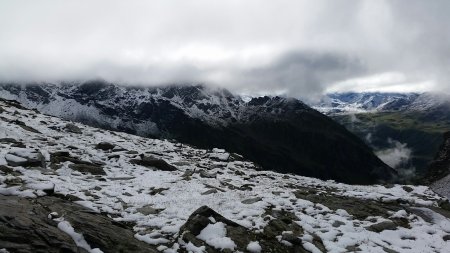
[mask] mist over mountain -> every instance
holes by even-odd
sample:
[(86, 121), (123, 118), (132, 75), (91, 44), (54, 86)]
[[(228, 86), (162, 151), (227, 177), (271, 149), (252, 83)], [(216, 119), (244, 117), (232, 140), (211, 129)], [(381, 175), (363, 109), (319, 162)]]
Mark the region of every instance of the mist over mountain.
[(357, 135), (376, 151), (378, 155), (384, 162), (397, 169), (405, 180), (416, 180), (421, 181), (421, 177), (426, 176), (428, 172), (427, 168), (434, 158), (443, 140), (443, 134), (450, 130), (450, 95), (435, 93), (396, 93), (368, 92), (364, 93), (349, 92), (329, 94), (323, 97), (319, 102), (311, 106), (326, 114), (345, 126), (349, 130)]

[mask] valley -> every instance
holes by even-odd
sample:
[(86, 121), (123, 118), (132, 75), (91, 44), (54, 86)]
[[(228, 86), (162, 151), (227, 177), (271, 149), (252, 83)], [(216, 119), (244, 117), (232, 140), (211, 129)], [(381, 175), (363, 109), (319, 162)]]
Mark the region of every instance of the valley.
[[(402, 162), (397, 163), (396, 169), (403, 170), (410, 174), (404, 176), (404, 180), (421, 184), (421, 180), (427, 173), (426, 168), (435, 156), (443, 140), (444, 133), (450, 131), (450, 105), (443, 95), (430, 94), (366, 93), (358, 94), (357, 93), (331, 95), (330, 97), (335, 99), (332, 103), (335, 109), (331, 110), (329, 104), (323, 102), (314, 107), (328, 115), (366, 142), (377, 153), (388, 151), (408, 151)], [(403, 146), (403, 150), (394, 149), (396, 143)]]

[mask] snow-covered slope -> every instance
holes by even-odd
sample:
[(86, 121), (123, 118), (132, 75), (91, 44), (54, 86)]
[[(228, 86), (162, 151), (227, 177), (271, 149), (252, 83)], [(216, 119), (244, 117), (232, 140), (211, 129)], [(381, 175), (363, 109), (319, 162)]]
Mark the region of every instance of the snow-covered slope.
[(151, 134), (156, 135), (165, 130), (157, 127), (156, 123), (159, 119), (158, 115), (145, 119), (137, 117), (129, 118), (118, 117), (119, 112), (122, 117), (125, 111), (133, 110), (132, 114), (137, 115), (142, 114), (141, 110), (150, 110), (155, 107), (169, 105), (184, 112), (189, 116), (211, 124), (217, 124), (224, 125), (231, 121), (244, 120), (242, 113), (242, 106), (245, 102), (238, 96), (233, 96), (227, 90), (216, 89), (212, 90), (202, 86), (141, 87), (129, 87), (115, 85), (101, 81), (93, 81), (84, 83), (36, 84), (11, 85), (3, 84), (0, 88), (1, 98), (17, 100), (27, 107), (35, 108), (44, 113), (70, 119), (88, 119), (102, 125), (109, 125), (115, 128), (135, 128), (129, 121), (137, 121), (144, 126), (136, 128), (139, 134)]
[(80, 83), (38, 84), (0, 84), (0, 97), (17, 100), (29, 108), (35, 108), (44, 113), (102, 128), (122, 131), (148, 137), (174, 139), (180, 142), (204, 148), (218, 147), (241, 154), (266, 169), (351, 183), (366, 184), (390, 181), (396, 178), (395, 171), (378, 159), (367, 145), (340, 125), (296, 99), (281, 97), (258, 97), (246, 102), (240, 96), (234, 95), (225, 90), (190, 85), (157, 87), (140, 87), (122, 86), (101, 81), (89, 81)]
[[(118, 222), (130, 222), (134, 224), (135, 238), (153, 245), (162, 252), (219, 252), (221, 248), (233, 252), (351, 252), (360, 250), (364, 252), (448, 252), (449, 246), (450, 223), (448, 213), (444, 208), (445, 199), (437, 195), (426, 186), (379, 185), (367, 186), (349, 185), (293, 175), (257, 170), (254, 164), (244, 160), (239, 156), (219, 149), (203, 150), (168, 141), (145, 138), (124, 133), (103, 130), (45, 115), (23, 108), (19, 104), (1, 100), (0, 105), (0, 194), (36, 198), (47, 194), (64, 197), (97, 212), (105, 213)], [(61, 230), (69, 233), (74, 238), (82, 238), (82, 232), (48, 209), (49, 219), (57, 220)], [(83, 246), (91, 252), (101, 252), (102, 249), (91, 249), (89, 238), (83, 238)], [(4, 238), (0, 238), (0, 251), (2, 246)]]

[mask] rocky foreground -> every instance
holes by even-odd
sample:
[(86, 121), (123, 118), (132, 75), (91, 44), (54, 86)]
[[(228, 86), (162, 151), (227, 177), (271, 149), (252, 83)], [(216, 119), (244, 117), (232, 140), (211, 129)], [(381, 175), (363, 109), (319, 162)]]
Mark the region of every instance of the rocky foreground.
[(107, 131), (65, 121), (26, 109), (16, 102), (0, 100), (0, 252), (246, 252), (450, 252), (450, 206), (448, 201), (425, 186), (387, 185), (360, 186), (343, 184), (287, 174), (256, 170), (256, 166), (237, 155), (219, 149), (202, 150), (170, 141), (150, 139), (118, 132)]

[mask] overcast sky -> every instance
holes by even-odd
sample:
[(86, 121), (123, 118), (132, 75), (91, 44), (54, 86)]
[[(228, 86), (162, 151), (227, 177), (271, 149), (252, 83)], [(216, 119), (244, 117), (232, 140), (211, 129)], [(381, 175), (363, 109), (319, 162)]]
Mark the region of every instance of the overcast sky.
[(28, 80), (45, 81), (102, 78), (110, 81), (153, 85), (169, 83), (204, 83), (250, 94), (267, 93), (275, 94), (282, 93), (299, 97), (314, 97), (325, 92), (346, 91), (399, 91), (450, 90), (450, 0), (408, 0), (384, 1), (380, 0), (312, 1), (216, 0), (107, 1), (87, 0), (68, 1), (56, 0), (25, 1), (19, 0), (0, 0), (0, 80)]

